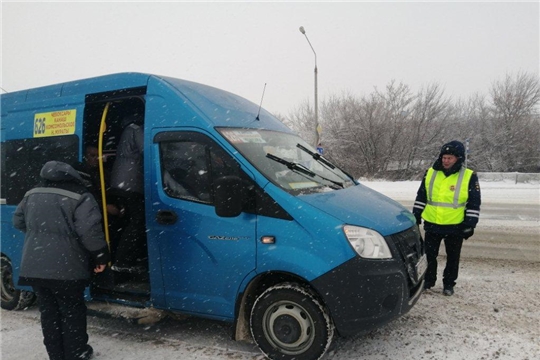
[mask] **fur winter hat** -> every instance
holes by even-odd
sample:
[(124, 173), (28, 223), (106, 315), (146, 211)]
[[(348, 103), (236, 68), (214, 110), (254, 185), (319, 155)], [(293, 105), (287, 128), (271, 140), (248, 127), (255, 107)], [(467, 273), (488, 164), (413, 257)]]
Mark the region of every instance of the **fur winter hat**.
[[(461, 167), (465, 159), (465, 150), (464, 146), (461, 142), (457, 141), (451, 141), (441, 147), (440, 153), (438, 157), (433, 166), (434, 169), (438, 171), (443, 171), (447, 174), (451, 174), (457, 172)], [(444, 169), (442, 163), (442, 159), (443, 155), (455, 155), (458, 159), (451, 169)]]
[(465, 158), (465, 149), (463, 143), (462, 143), (458, 141), (454, 140), (442, 146), (439, 157), (442, 158), (443, 155), (453, 155), (461, 159)]

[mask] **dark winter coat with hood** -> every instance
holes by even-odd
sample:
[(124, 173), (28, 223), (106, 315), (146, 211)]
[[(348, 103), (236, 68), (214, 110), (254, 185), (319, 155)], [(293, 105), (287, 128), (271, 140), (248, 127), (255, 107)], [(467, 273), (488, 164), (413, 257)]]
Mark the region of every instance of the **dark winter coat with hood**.
[(144, 135), (142, 126), (140, 124), (142, 118), (136, 114), (125, 118), (122, 124), (125, 127), (123, 131), (118, 145), (115, 162), (114, 163), (111, 176), (111, 188), (122, 190), (128, 192), (134, 192), (142, 194), (144, 192), (143, 185), (143, 141)]
[(39, 186), (27, 192), (14, 213), (13, 224), (16, 228), (26, 233), (20, 270), (19, 285), (59, 286), (81, 284), (88, 285), (92, 269), (97, 265), (107, 264), (109, 260), (109, 251), (104, 237), (101, 214), (95, 199), (83, 184), (80, 176), (74, 168), (64, 162), (50, 161), (43, 166), (40, 175), (43, 181)]
[[(461, 234), (464, 227), (469, 227), (474, 229), (478, 223), (481, 200), (480, 189), (477, 174), (473, 173), (469, 182), (468, 197), (467, 203), (465, 209), (465, 218), (463, 223), (454, 225), (440, 225), (424, 221), (424, 230), (427, 232), (432, 232), (440, 234)], [(460, 171), (462, 167), (465, 157), (465, 149), (463, 144), (458, 141), (452, 141), (443, 145), (438, 158), (432, 167), (435, 170), (443, 172), (447, 177)], [(416, 197), (413, 213), (417, 219), (417, 223), (421, 223), (421, 215), (427, 202), (427, 195), (425, 183), (427, 170), (423, 178)], [(446, 154), (451, 154), (458, 158), (457, 162), (450, 169), (445, 170), (442, 164), (442, 157)]]

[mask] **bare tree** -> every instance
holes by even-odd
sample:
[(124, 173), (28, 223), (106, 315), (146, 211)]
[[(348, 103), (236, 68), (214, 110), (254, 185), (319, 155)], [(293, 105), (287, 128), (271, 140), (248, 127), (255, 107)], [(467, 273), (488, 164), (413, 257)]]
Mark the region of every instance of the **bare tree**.
[(444, 97), (444, 92), (439, 84), (432, 84), (420, 90), (417, 95), (413, 110), (411, 121), (409, 126), (410, 130), (408, 138), (412, 145), (410, 150), (407, 154), (407, 169), (411, 168), (415, 160), (422, 160), (432, 156), (434, 148), (438, 150), (442, 142), (449, 139), (452, 140), (453, 135), (448, 133), (447, 129), (450, 125), (451, 113), (448, 98)]
[(322, 101), (320, 110), (322, 130), (321, 142), (325, 151), (325, 155), (339, 166), (356, 174), (357, 162), (354, 135), (349, 133), (348, 129), (352, 128), (355, 120), (356, 110), (357, 107), (355, 98), (346, 92), (340, 96), (331, 96), (327, 99)]
[(492, 125), (488, 120), (490, 117), (490, 111), (487, 104), (485, 96), (480, 94), (475, 94), (466, 100), (458, 100), (453, 106), (453, 115), (455, 119), (452, 127), (454, 138), (464, 141), (469, 140), (471, 147), (470, 152), (467, 156), (467, 166), (475, 170), (486, 169), (489, 161), (484, 150), (483, 140), (484, 134), (492, 133)]
[(488, 131), (483, 138), (486, 151), (489, 150), (488, 154), (489, 163), (492, 171), (530, 171), (538, 168), (540, 157), (538, 152), (539, 130), (539, 116), (538, 107), (540, 99), (540, 89), (538, 76), (523, 73), (519, 73), (514, 76), (508, 75), (502, 80), (493, 83), (490, 93), (491, 97), (490, 116), (488, 120), (490, 124)]
[[(329, 158), (356, 177), (384, 177), (398, 179), (418, 178), (434, 160), (442, 144), (451, 140), (470, 141), (472, 150), (468, 165), (478, 171), (540, 171), (540, 118), (539, 114), (540, 92), (538, 76), (521, 73), (515, 76), (508, 76), (492, 85), (489, 97), (476, 94), (465, 100), (451, 101), (438, 84), (430, 84), (414, 94), (406, 84), (391, 81), (383, 91), (376, 90), (367, 96), (359, 97), (347, 93), (331, 96), (321, 103), (320, 122), (323, 129), (321, 140)], [(283, 121), (294, 129), (309, 142), (313, 141), (314, 113), (307, 100)]]
[(381, 160), (382, 162), (381, 166), (382, 170), (387, 171), (393, 169), (399, 169), (404, 166), (401, 155), (409, 151), (410, 145), (408, 141), (404, 138), (404, 131), (408, 126), (412, 112), (411, 107), (414, 101), (415, 97), (408, 86), (402, 83), (397, 84), (393, 79), (386, 87), (385, 93), (375, 90), (377, 96), (383, 105), (381, 113), (385, 123), (386, 135), (384, 146), (385, 152)]
[(280, 118), (281, 121), (290, 128), (297, 132), (299, 136), (311, 144), (314, 142), (315, 116), (313, 107), (310, 105), (309, 100), (306, 100), (297, 107), (285, 118)]

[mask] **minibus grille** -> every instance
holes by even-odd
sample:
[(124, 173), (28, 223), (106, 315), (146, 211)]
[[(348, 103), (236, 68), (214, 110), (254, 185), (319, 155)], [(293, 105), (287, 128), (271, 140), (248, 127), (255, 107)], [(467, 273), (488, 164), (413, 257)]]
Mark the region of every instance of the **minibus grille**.
[(413, 226), (407, 230), (385, 237), (387, 242), (392, 243), (403, 261), (407, 271), (410, 289), (416, 286), (420, 280), (416, 270), (416, 265), (424, 254), (425, 251), (424, 244), (417, 226)]

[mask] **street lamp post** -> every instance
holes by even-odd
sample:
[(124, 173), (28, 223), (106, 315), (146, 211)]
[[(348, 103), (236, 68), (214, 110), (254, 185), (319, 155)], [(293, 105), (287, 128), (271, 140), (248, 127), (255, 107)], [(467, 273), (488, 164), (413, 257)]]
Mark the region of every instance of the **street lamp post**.
[(303, 26), (302, 25), (299, 29), (301, 33), (305, 36), (315, 56), (314, 80), (314, 96), (315, 118), (315, 142), (314, 147), (317, 148), (319, 144), (319, 133), (318, 112), (318, 103), (317, 80), (317, 76), (318, 72), (317, 67), (317, 57), (316, 53), (307, 36), (305, 30)]

